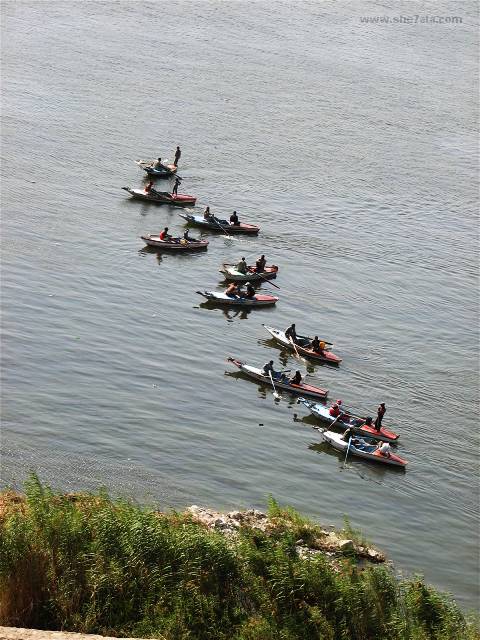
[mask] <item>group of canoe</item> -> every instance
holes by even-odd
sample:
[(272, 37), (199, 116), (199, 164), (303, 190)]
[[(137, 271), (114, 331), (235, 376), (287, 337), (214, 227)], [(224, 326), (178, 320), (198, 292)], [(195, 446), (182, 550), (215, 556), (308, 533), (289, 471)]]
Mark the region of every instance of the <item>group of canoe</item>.
[[(393, 452), (390, 445), (396, 443), (400, 436), (381, 424), (381, 418), (373, 424), (371, 418), (358, 416), (344, 409), (340, 400), (328, 407), (324, 404), (314, 402), (306, 397), (325, 402), (328, 395), (328, 390), (306, 383), (298, 370), (290, 379), (286, 375), (290, 370), (276, 372), (273, 368), (274, 361), (270, 360), (261, 368), (249, 365), (235, 358), (227, 358), (243, 375), (273, 387), (274, 395), (278, 398), (277, 389), (301, 396), (297, 401), (306, 407), (312, 415), (328, 425), (328, 430), (322, 430), (323, 439), (339, 451), (373, 461), (404, 468), (407, 462)], [(263, 255), (254, 265), (247, 265), (244, 258), (237, 264), (224, 263), (220, 271), (229, 285), (225, 291), (196, 291), (210, 302), (222, 305), (246, 307), (260, 307), (277, 304), (279, 297), (267, 294), (258, 294), (252, 284), (276, 278), (279, 268), (275, 265), (268, 266)], [(174, 163), (162, 163), (161, 158), (154, 162), (140, 160), (135, 163), (152, 178), (176, 177), (172, 192), (155, 190), (152, 179), (143, 190), (123, 187), (134, 198), (154, 203), (178, 206), (194, 206), (197, 197), (176, 193), (181, 180), (177, 173), (178, 163), (181, 153), (177, 146)], [(285, 330), (263, 325), (274, 341), (300, 357), (319, 362), (338, 366), (343, 360), (331, 351), (333, 344), (325, 340), (297, 335), (294, 324)], [(258, 234), (260, 227), (238, 221), (238, 214), (234, 211), (229, 220), (218, 218), (210, 213), (208, 206), (202, 215), (187, 213), (180, 214), (188, 223), (203, 228), (228, 234), (233, 233)], [(160, 234), (148, 234), (141, 236), (147, 245), (160, 249), (179, 251), (194, 251), (208, 248), (208, 241), (190, 237), (188, 228), (181, 237), (171, 237), (166, 226)], [(341, 427), (345, 431), (340, 434), (333, 431), (332, 427)]]

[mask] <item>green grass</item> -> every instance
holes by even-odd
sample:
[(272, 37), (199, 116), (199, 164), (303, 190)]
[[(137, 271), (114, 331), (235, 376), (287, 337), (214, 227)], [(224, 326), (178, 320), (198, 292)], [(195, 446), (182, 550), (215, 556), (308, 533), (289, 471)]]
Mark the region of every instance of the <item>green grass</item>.
[(336, 569), (322, 552), (302, 561), (295, 550), (296, 539), (313, 539), (321, 529), (289, 508), (282, 508), (271, 498), (268, 512), (276, 527), (268, 534), (245, 528), (234, 542), (193, 522), (189, 516), (176, 513), (163, 514), (120, 500), (112, 500), (105, 494), (74, 496), (56, 495), (33, 475), (25, 486), (26, 502), (3, 508), (0, 523), (0, 624), (6, 625), (124, 636), (155, 637), (171, 640), (290, 640), (299, 639), (338, 640), (470, 640), (477, 637), (474, 624), (468, 623), (452, 599), (428, 586), (418, 577), (399, 583), (388, 569), (379, 565), (360, 570), (346, 557)]

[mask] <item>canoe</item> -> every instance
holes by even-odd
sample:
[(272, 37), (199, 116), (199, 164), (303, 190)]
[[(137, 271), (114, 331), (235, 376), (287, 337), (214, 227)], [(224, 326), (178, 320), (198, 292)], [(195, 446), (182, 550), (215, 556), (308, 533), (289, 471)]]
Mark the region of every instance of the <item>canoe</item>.
[(122, 189), (128, 192), (134, 198), (158, 204), (168, 204), (176, 206), (193, 206), (196, 201), (196, 197), (190, 195), (180, 194), (172, 194), (168, 192), (161, 192), (152, 189), (149, 193), (146, 193), (144, 189), (136, 189), (128, 187), (122, 187)]
[(182, 213), (178, 214), (189, 223), (208, 229), (215, 231), (223, 231), (229, 234), (236, 233), (241, 233), (254, 235), (259, 233), (260, 228), (252, 224), (241, 223), (238, 225), (231, 225), (228, 220), (215, 218), (215, 221), (209, 221), (204, 219), (203, 215), (195, 215)]
[(224, 292), (201, 291), (197, 291), (198, 294), (215, 303), (224, 305), (246, 307), (259, 307), (273, 305), (280, 299), (275, 296), (264, 294), (257, 294), (252, 298), (227, 296)]
[[(389, 429), (382, 426), (379, 432), (374, 427), (363, 424), (365, 419), (346, 412), (335, 424), (339, 428), (352, 427), (357, 434), (368, 437), (372, 437), (379, 440), (391, 443), (395, 443), (399, 440), (399, 435)], [(330, 425), (335, 421), (334, 417), (330, 415), (329, 408), (324, 405), (314, 403), (304, 398), (299, 398), (297, 402), (308, 408), (311, 414)]]
[[(280, 381), (280, 374), (276, 374), (277, 377), (274, 376), (274, 381), (275, 389), (280, 389), (288, 391), (289, 393), (307, 395), (319, 399), (325, 399), (328, 394), (328, 390), (303, 383), (298, 384), (294, 384), (287, 381)], [(273, 386), (269, 375), (266, 375), (263, 369), (250, 366), (234, 358), (228, 358), (228, 361), (238, 368), (243, 373), (249, 377), (269, 386)]]
[[(398, 467), (405, 468), (408, 462), (392, 452), (388, 457), (380, 452), (375, 444), (371, 444), (360, 440), (360, 444), (355, 447), (351, 441), (349, 451), (349, 455), (353, 455), (362, 458), (376, 462)], [(332, 445), (336, 449), (346, 454), (348, 442), (343, 440), (342, 435), (331, 431), (324, 431), (322, 434), (325, 441)]]
[(263, 272), (257, 272), (255, 266), (248, 266), (248, 271), (246, 275), (238, 271), (235, 266), (224, 262), (220, 271), (224, 276), (225, 280), (242, 283), (260, 281), (264, 280), (275, 279), (277, 275), (278, 269), (277, 265), (266, 266)]
[[(318, 361), (330, 364), (337, 365), (341, 363), (342, 359), (330, 351), (326, 349), (321, 353), (317, 352), (312, 349), (301, 345), (307, 345), (311, 342), (311, 338), (297, 335), (296, 351), (301, 355), (312, 360)], [(286, 336), (284, 331), (265, 325), (263, 325), (275, 341), (295, 352), (294, 346)], [(326, 348), (334, 345), (325, 341)]]
[(168, 164), (164, 165), (166, 169), (154, 169), (152, 165), (153, 165), (155, 161), (148, 161), (138, 160), (134, 162), (149, 175), (156, 177), (167, 177), (171, 176), (175, 174), (177, 170), (177, 166), (173, 164)]
[(208, 245), (208, 241), (198, 240), (186, 240), (182, 238), (177, 238), (169, 240), (161, 240), (158, 235), (148, 234), (141, 237), (147, 245), (154, 247), (158, 249), (174, 251), (190, 251), (206, 249)]

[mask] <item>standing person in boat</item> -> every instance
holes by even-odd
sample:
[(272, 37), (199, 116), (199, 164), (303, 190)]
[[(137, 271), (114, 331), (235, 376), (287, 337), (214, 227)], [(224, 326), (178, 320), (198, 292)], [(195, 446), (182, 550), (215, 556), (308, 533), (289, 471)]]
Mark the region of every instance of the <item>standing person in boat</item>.
[(160, 232), (159, 236), (160, 240), (162, 240), (167, 241), (172, 239), (172, 237), (169, 233), (168, 235), (168, 227), (165, 227), (162, 232)]
[(175, 180), (172, 191), (172, 196), (175, 195), (177, 195), (178, 189), (178, 187), (181, 181), (177, 176), (175, 179)]
[(285, 331), (285, 337), (295, 343), (297, 342), (297, 337), (295, 325), (293, 322)]
[(176, 147), (176, 148), (174, 160), (174, 165), (177, 166), (181, 156), (181, 151), (179, 146)]
[(290, 380), (290, 382), (291, 384), (300, 385), (302, 381), (302, 377), (300, 372), (301, 371), (297, 370)]
[(238, 216), (236, 211), (234, 211), (230, 217), (230, 219), (229, 220), (231, 225), (237, 225), (237, 227), (240, 223)]
[(240, 261), (236, 266), (236, 270), (242, 274), (247, 274), (248, 270), (248, 265), (247, 265), (245, 257), (242, 257)]
[(245, 297), (251, 299), (253, 299), (255, 296), (255, 290), (253, 286), (250, 282), (247, 282), (245, 286), (246, 286), (246, 290)]
[(265, 255), (262, 254), (260, 258), (256, 261), (256, 271), (260, 273), (264, 271), (266, 266), (266, 262)]
[(380, 403), (379, 407), (377, 409), (377, 417), (375, 421), (375, 428), (378, 432), (379, 431), (381, 430), (382, 422), (384, 416), (386, 412), (386, 410), (385, 403)]
[(150, 180), (145, 187), (144, 191), (148, 194), (149, 193), (152, 191), (153, 186), (154, 182), (151, 180)]

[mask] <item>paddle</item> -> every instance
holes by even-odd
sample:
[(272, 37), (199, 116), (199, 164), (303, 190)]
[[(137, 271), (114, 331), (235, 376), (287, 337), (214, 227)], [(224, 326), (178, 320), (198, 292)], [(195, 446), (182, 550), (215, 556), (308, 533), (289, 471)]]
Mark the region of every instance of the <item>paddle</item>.
[(277, 393), (273, 380), (272, 374), (270, 370), (269, 371), (269, 375), (273, 389), (274, 390), (273, 393), (274, 398), (279, 399), (280, 399), (280, 395)]
[(250, 269), (249, 268), (250, 273), (253, 273), (257, 275), (265, 281), (266, 283), (271, 285), (272, 286), (278, 288), (276, 289), (280, 289), (280, 287), (272, 282), (268, 279), (263, 276), (259, 273)]
[(350, 446), (352, 438), (352, 436), (350, 436), (348, 444), (345, 458), (343, 466), (344, 469), (345, 467), (347, 458), (349, 451)]
[(214, 215), (211, 219), (216, 225), (229, 237), (233, 239), (233, 236), (226, 231), (225, 227), (220, 224), (217, 220), (215, 216)]
[(289, 342), (293, 345), (295, 352), (298, 357), (301, 357), (299, 353), (295, 343), (293, 339), (289, 336)]

